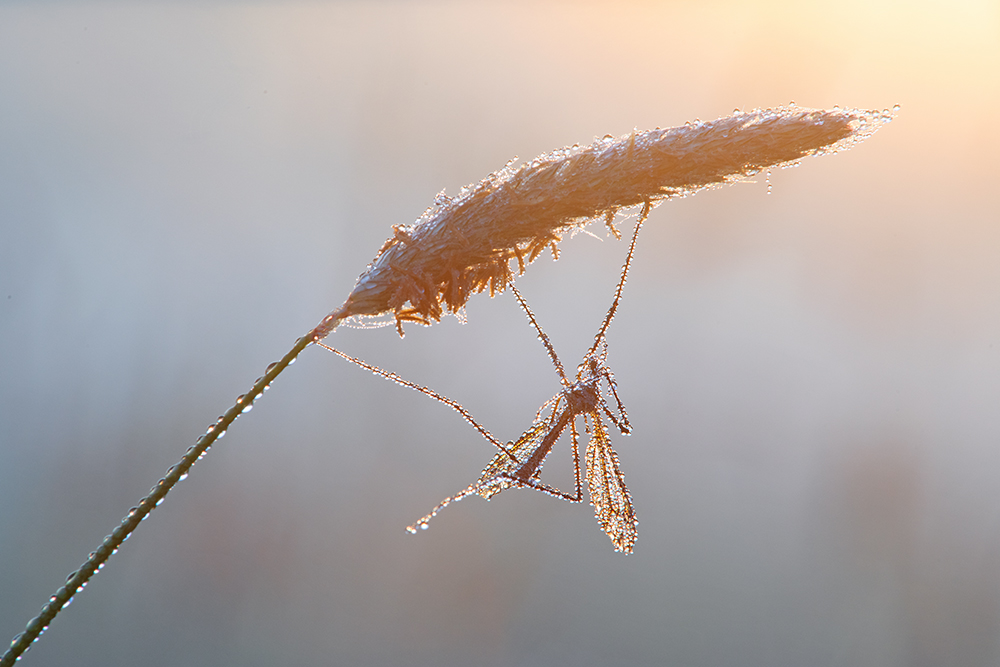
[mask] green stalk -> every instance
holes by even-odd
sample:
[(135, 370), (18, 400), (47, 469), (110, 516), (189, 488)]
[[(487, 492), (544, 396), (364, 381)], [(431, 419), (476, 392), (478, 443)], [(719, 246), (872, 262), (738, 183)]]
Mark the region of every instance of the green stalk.
[(215, 441), (222, 436), (239, 415), (247, 411), (283, 370), (295, 361), (296, 357), (310, 344), (316, 340), (315, 332), (311, 332), (297, 340), (295, 344), (281, 360), (268, 366), (264, 375), (257, 379), (249, 392), (237, 398), (236, 403), (217, 420), (167, 473), (136, 506), (132, 508), (110, 535), (106, 536), (100, 546), (92, 552), (84, 563), (67, 577), (66, 583), (53, 594), (37, 616), (29, 621), (24, 631), (13, 639), (9, 648), (0, 659), (0, 667), (9, 667), (15, 664), (48, 627), (55, 618), (86, 585), (93, 575), (102, 568), (108, 560), (154, 508), (158, 506), (177, 482), (187, 477), (189, 471), (196, 461), (203, 457)]

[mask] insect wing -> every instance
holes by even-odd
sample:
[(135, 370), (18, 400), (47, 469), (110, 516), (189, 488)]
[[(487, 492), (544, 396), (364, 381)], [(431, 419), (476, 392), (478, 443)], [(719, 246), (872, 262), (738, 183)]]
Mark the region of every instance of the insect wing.
[(418, 528), (426, 529), (430, 520), (436, 516), (442, 509), (469, 496), (476, 494), (487, 500), (504, 490), (518, 485), (515, 479), (515, 474), (524, 462), (529, 459), (542, 443), (548, 426), (544, 420), (536, 419), (532, 426), (515, 443), (508, 443), (507, 450), (498, 452), (486, 467), (477, 481), (458, 493), (443, 500), (428, 514), (406, 529), (413, 534)]
[[(506, 452), (498, 452), (484, 469), (479, 479), (475, 485), (477, 494), (487, 500), (503, 490), (516, 485), (513, 481), (516, 473), (525, 461), (529, 460), (542, 443), (549, 426), (547, 420), (536, 419), (532, 426), (520, 436), (518, 440), (508, 445), (508, 449), (517, 461), (513, 460)], [(540, 473), (540, 469), (532, 478), (536, 479)]]
[(587, 477), (591, 500), (598, 522), (612, 540), (616, 551), (632, 553), (634, 544), (637, 538), (637, 520), (630, 495), (620, 468), (620, 461), (612, 446), (609, 435), (599, 414), (593, 413), (584, 416), (591, 428), (591, 438), (586, 449), (586, 461)]

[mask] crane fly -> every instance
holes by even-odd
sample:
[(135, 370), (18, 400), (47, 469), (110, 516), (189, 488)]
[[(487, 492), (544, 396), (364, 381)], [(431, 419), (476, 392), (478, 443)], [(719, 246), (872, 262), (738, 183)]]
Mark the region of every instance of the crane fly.
[[(647, 201), (640, 212), (613, 300), (592, 345), (586, 352), (573, 380), (569, 378), (555, 350), (526, 301), (513, 284), (508, 285), (545, 348), (561, 382), (562, 390), (542, 405), (529, 428), (515, 441), (503, 444), (484, 427), (459, 403), (423, 386), (411, 382), (322, 343), (318, 344), (345, 359), (382, 377), (425, 394), (453, 408), (499, 450), (476, 481), (458, 493), (443, 500), (428, 514), (406, 529), (412, 533), (428, 527), (429, 521), (448, 505), (472, 495), (478, 495), (487, 500), (508, 488), (529, 488), (574, 503), (584, 500), (577, 418), (583, 416), (584, 430), (591, 437), (585, 451), (585, 468), (590, 500), (601, 528), (608, 534), (617, 552), (632, 553), (637, 536), (637, 517), (620, 466), (620, 460), (612, 445), (605, 417), (625, 436), (632, 432), (612, 371), (607, 364), (608, 346), (606, 333), (619, 305), (633, 256), (639, 231), (651, 209), (651, 204)], [(575, 487), (572, 495), (540, 480), (543, 462), (567, 428), (570, 433)]]

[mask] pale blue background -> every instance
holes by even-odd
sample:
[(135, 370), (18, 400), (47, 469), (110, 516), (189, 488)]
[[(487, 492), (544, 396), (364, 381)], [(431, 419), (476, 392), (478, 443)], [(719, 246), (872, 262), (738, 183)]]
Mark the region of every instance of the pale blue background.
[[(759, 181), (660, 206), (645, 231), (620, 315), (611, 330), (611, 361), (636, 430), (615, 440), (641, 521), (636, 555), (616, 555), (587, 508), (524, 492), (456, 504), (415, 538), (402, 529), (474, 479), (493, 452), (455, 413), (316, 349), (308, 351), (171, 495), (26, 657), (24, 665), (760, 665), (980, 665), (1000, 662), (1000, 238), (996, 200), (1000, 50), (1000, 14), (994, 2), (640, 3), (3, 3), (0, 7), (0, 635), (10, 638), (214, 418), (344, 296), (395, 224), (413, 221), (443, 188), (452, 194), (507, 162), (572, 143), (765, 105), (903, 107), (898, 119), (858, 149), (772, 175), (773, 195)], [(398, 340), (391, 330), (338, 331), (330, 342), (462, 401), (498, 436), (514, 439), (559, 385), (524, 318), (509, 297), (472, 299), (465, 327), (451, 319)], [(625, 245), (581, 235), (565, 243), (559, 263), (542, 258), (519, 283), (569, 367), (576, 366), (609, 302)], [(551, 482), (570, 485), (565, 446), (546, 467)]]

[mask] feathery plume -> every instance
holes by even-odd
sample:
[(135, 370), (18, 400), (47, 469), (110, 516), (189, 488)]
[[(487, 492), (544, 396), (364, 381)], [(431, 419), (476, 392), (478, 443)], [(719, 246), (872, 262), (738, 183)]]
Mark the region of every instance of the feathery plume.
[(614, 217), (622, 209), (692, 194), (703, 189), (744, 179), (769, 168), (790, 166), (804, 157), (847, 149), (870, 136), (893, 117), (893, 112), (852, 109), (817, 110), (790, 106), (741, 112), (709, 122), (696, 121), (679, 127), (638, 132), (614, 139), (610, 134), (586, 147), (574, 146), (553, 151), (515, 168), (514, 161), (451, 198), (442, 193), (413, 225), (393, 227), (393, 233), (361, 276), (343, 305), (328, 315), (312, 333), (314, 341), (326, 337), (340, 322), (392, 313), (401, 336), (404, 320), (429, 325), (447, 312), (458, 313), (472, 294), (489, 289), (491, 295), (503, 291), (514, 276), (510, 263), (516, 259), (518, 275), (548, 247), (558, 257), (557, 245), (563, 234), (602, 218), (615, 236)]

